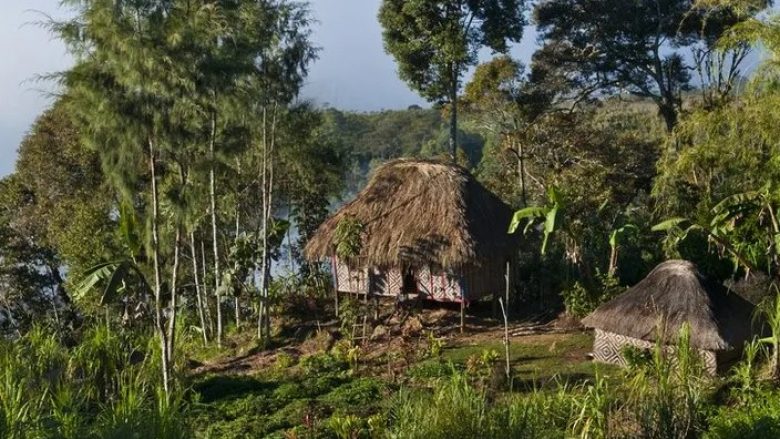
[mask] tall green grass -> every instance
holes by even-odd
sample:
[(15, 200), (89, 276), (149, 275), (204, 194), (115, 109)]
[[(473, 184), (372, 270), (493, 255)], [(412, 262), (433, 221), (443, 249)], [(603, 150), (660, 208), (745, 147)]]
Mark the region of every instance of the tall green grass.
[(514, 438), (553, 438), (574, 437), (600, 439), (613, 438), (684, 439), (701, 437), (707, 426), (707, 417), (711, 411), (712, 380), (706, 373), (698, 351), (691, 346), (689, 331), (684, 328), (674, 349), (659, 345), (640, 362), (633, 365), (623, 376), (608, 378), (598, 373), (592, 382), (572, 387), (560, 382), (554, 391), (535, 391), (507, 396), (490, 392), (468, 373), (458, 372), (434, 384), (432, 392), (419, 389), (402, 391), (392, 406), (386, 437), (395, 438), (468, 438), (491, 437)]
[(81, 439), (86, 438), (190, 438), (183, 415), (182, 392), (166, 398), (160, 388), (157, 357), (150, 352), (147, 338), (141, 335), (116, 331), (100, 324), (88, 329), (76, 340), (61, 340), (56, 332), (41, 326), (34, 328), (20, 339), (0, 341), (0, 438), (16, 439), (43, 438)]

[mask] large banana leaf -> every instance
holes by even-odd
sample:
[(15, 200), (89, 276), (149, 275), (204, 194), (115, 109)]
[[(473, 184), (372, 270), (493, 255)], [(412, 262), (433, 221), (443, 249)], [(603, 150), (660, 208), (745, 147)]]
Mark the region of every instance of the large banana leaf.
[(135, 276), (140, 283), (143, 289), (150, 292), (150, 287), (143, 273), (137, 265), (132, 260), (122, 260), (102, 263), (88, 269), (84, 274), (82, 281), (77, 285), (74, 297), (77, 299), (82, 299), (94, 289), (98, 283), (105, 281), (106, 285), (103, 290), (100, 301), (100, 305), (105, 305), (114, 302), (123, 291), (127, 282), (131, 276)]
[(680, 226), (690, 221), (686, 218), (680, 217), (674, 217), (661, 222), (657, 224), (650, 229), (653, 231), (668, 231)]
[(545, 218), (548, 212), (547, 207), (542, 207), (530, 206), (517, 210), (512, 217), (508, 231), (509, 234), (515, 233), (522, 220), (527, 220), (528, 222), (525, 228), (524, 233), (526, 232), (535, 219)]

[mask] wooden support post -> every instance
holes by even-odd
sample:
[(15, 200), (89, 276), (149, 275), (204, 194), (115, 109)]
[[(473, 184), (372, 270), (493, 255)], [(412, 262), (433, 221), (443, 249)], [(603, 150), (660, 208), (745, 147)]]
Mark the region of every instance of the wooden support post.
[(505, 285), (505, 299), (502, 308), (504, 308), (504, 317), (508, 320), (509, 309), (510, 297), (510, 262), (508, 261), (506, 262)]
[(335, 315), (338, 319), (339, 315), (339, 292), (337, 288), (335, 290), (334, 288), (335, 297), (334, 295), (335, 309)]
[(461, 292), (460, 313), (460, 330), (461, 334), (464, 333), (465, 325), (465, 298)]
[(499, 300), (504, 320), (504, 333), (505, 355), (506, 364), (505, 365), (505, 371), (507, 379), (507, 383), (510, 387), (511, 391), (511, 375), (510, 352), (510, 345), (508, 325), (508, 312), (500, 298)]

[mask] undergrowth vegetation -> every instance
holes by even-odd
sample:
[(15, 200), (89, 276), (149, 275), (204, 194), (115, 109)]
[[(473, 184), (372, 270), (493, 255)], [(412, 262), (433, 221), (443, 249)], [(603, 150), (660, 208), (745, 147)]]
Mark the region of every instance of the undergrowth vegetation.
[(189, 438), (190, 433), (183, 415), (186, 411), (182, 392), (177, 392), (168, 397), (163, 393), (158, 372), (160, 366), (154, 353), (158, 345), (149, 343), (149, 338), (117, 331), (102, 324), (97, 324), (70, 339), (63, 339), (57, 332), (41, 326), (35, 327), (21, 338), (12, 342), (0, 340), (0, 437), (12, 439), (35, 438), (57, 438), (70, 439), (93, 438)]
[[(674, 349), (659, 344), (649, 352), (624, 352), (630, 364), (625, 370), (599, 365), (589, 374), (556, 374), (539, 380), (522, 376), (522, 362), (544, 353), (539, 347), (512, 348), (512, 379), (507, 383), (500, 354), (489, 343), (465, 347), (445, 346), (429, 333), (420, 335), (421, 343), (432, 345), (405, 372), (393, 378), (383, 375), (366, 359), (349, 353), (359, 346), (345, 339), (329, 348), (301, 356), (278, 352), (272, 365), (246, 374), (208, 372), (188, 377), (180, 374), (173, 395), (166, 397), (160, 384), (155, 339), (95, 323), (66, 339), (47, 327), (38, 326), (14, 342), (3, 341), (0, 353), (0, 438), (232, 438), (255, 437), (302, 438), (472, 438), (485, 437), (522, 438), (755, 438), (776, 437), (780, 431), (780, 390), (761, 376), (770, 351), (756, 341), (746, 348), (743, 360), (724, 378), (709, 377), (696, 350), (690, 346), (690, 332), (683, 330)], [(562, 348), (546, 347), (554, 357), (592, 339), (561, 339)]]

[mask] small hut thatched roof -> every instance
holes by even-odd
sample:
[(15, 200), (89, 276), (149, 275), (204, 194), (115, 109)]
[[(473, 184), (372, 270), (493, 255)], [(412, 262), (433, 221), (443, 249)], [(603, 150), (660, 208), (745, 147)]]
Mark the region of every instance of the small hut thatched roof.
[(761, 303), (766, 298), (775, 293), (778, 286), (777, 280), (761, 272), (751, 272), (748, 276), (737, 280), (733, 279), (727, 280), (724, 284), (728, 289), (738, 294), (750, 302), (757, 305)]
[(664, 343), (674, 343), (683, 324), (687, 322), (690, 326), (692, 347), (709, 350), (726, 350), (738, 347), (751, 336), (753, 305), (720, 284), (704, 278), (690, 261), (670, 260), (660, 264), (644, 279), (621, 295), (599, 307), (582, 321), (585, 326), (648, 341), (655, 341), (661, 324)]
[(333, 237), (335, 229), (342, 219), (352, 217), (363, 224), (361, 261), (371, 266), (385, 267), (398, 265), (402, 263), (429, 264), (448, 270), (471, 265), (477, 266), (486, 259), (507, 256), (517, 243), (517, 238), (506, 233), (513, 213), (510, 207), (476, 181), (468, 171), (454, 164), (432, 160), (397, 159), (386, 163), (377, 168), (367, 185), (356, 197), (323, 223), (309, 241), (305, 249), (305, 256), (312, 261), (333, 255), (334, 250)]

